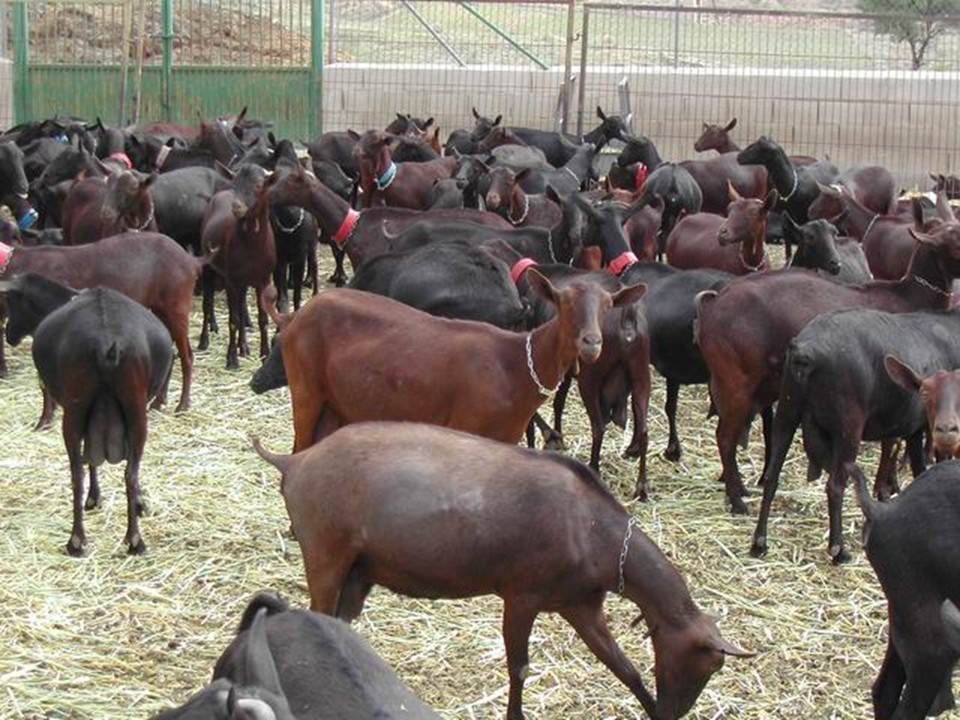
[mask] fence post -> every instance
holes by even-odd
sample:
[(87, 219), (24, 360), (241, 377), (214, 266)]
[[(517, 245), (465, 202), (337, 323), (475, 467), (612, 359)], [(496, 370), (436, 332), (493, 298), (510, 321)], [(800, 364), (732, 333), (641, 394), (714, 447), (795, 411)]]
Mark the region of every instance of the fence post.
[(576, 5), (576, 0), (569, 0), (568, 4), (567, 23), (567, 30), (563, 82), (562, 80), (563, 91), (562, 124), (561, 130), (567, 133), (569, 127), (568, 123), (572, 85), (571, 79)]
[(162, 63), (162, 109), (163, 119), (168, 122), (172, 122), (172, 91), (171, 87), (172, 73), (172, 45), (174, 29), (172, 0), (162, 0), (162, 50), (163, 54)]
[(323, 97), (324, 13), (323, 0), (311, 0), (311, 60), (309, 92), (309, 128), (311, 141), (323, 133)]
[(581, 58), (579, 80), (577, 127), (576, 134), (583, 135), (584, 110), (587, 74), (587, 65), (589, 18), (590, 5), (586, 4), (584, 6), (582, 30), (581, 33)]
[(29, 80), (28, 59), (28, 35), (29, 35), (26, 4), (23, 0), (16, 0), (12, 6), (12, 23), (14, 54), (14, 122), (18, 124), (27, 121), (30, 116)]

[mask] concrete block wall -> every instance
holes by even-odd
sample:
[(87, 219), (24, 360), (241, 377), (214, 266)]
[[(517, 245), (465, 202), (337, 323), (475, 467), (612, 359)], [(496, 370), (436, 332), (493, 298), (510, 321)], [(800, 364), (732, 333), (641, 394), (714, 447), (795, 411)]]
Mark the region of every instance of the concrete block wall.
[(0, 58), (0, 129), (5, 129), (11, 127), (14, 123), (13, 88), (13, 63), (9, 60)]
[[(704, 122), (725, 122), (735, 115), (739, 120), (733, 136), (743, 145), (762, 134), (774, 137), (792, 153), (828, 157), (840, 166), (872, 161), (890, 168), (902, 186), (927, 186), (926, 172), (960, 172), (960, 73), (760, 70), (727, 70), (590, 67), (586, 78), (583, 129), (594, 127), (597, 103), (610, 113), (618, 109), (617, 82), (626, 75), (630, 84), (635, 130), (653, 138), (664, 159), (679, 160), (694, 157), (693, 144)], [(396, 111), (435, 117), (445, 135), (452, 129), (472, 126), (471, 106), (490, 117), (502, 113), (507, 124), (552, 128), (563, 68), (540, 71), (525, 68), (344, 65), (326, 66), (324, 125), (326, 129), (383, 127)], [(576, 131), (577, 97), (572, 102), (568, 129)]]

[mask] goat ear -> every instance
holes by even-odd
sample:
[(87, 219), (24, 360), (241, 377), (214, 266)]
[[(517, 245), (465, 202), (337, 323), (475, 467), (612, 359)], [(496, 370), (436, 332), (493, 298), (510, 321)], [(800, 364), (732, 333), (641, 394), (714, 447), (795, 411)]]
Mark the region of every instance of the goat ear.
[(934, 235), (922, 232), (918, 232), (915, 228), (910, 228), (909, 233), (916, 241), (927, 244), (937, 246), (941, 244), (941, 240)]
[(728, 178), (727, 183), (728, 197), (731, 202), (735, 202), (742, 199), (742, 197), (736, 189), (732, 182)]
[(702, 124), (702, 131), (705, 132), (710, 128), (710, 125), (708, 123), (704, 122)]
[(949, 600), (945, 600), (941, 607), (941, 616), (949, 644), (956, 652), (960, 652), (960, 612), (954, 603)]
[(774, 209), (779, 199), (778, 191), (774, 188), (768, 193), (764, 202), (763, 208), (764, 212), (769, 212)]
[(475, 107), (472, 107), (472, 113), (475, 119), (479, 120), (480, 116), (478, 112)]
[(493, 126), (499, 126), (502, 120), (502, 114), (500, 114), (496, 116), (496, 118), (493, 123)]
[(939, 182), (941, 180), (943, 176), (941, 175), (936, 174), (932, 173), (928, 173), (929, 177), (935, 182)]
[(145, 178), (140, 182), (140, 186), (141, 190), (145, 190), (155, 183), (159, 176), (159, 174), (155, 169)]
[(605, 121), (607, 119), (606, 116), (602, 110), (601, 106), (598, 105), (596, 109), (597, 115), (597, 116), (601, 121)]
[(750, 658), (755, 657), (757, 653), (744, 650), (727, 641), (721, 637), (717, 637), (712, 643), (713, 647), (716, 651), (728, 656), (743, 658)]
[(361, 137), (359, 133), (351, 129), (347, 129), (347, 134), (355, 141), (359, 141)]
[(884, 359), (884, 363), (887, 373), (894, 382), (909, 392), (918, 392), (922, 384), (922, 380), (914, 370), (908, 365), (893, 355), (887, 354)]
[(727, 125), (724, 129), (728, 132), (735, 128), (735, 127), (737, 123), (737, 119), (735, 116)]
[(266, 629), (266, 622), (267, 608), (261, 608), (257, 613), (248, 632), (244, 658), (244, 677), (240, 679), (240, 684), (260, 688), (278, 696), (282, 696), (283, 692), (274, 660), (269, 645)]
[(551, 302), (556, 306), (559, 301), (559, 295), (557, 290), (548, 279), (535, 268), (531, 267), (526, 272), (526, 277), (531, 288), (539, 295), (543, 298)]
[(427, 130), (429, 128), (434, 124), (435, 120), (433, 117), (429, 117), (424, 123), (423, 126), (423, 130)]
[(639, 283), (634, 285), (628, 286), (620, 290), (613, 295), (613, 307), (619, 307), (631, 305), (644, 297), (647, 291), (647, 284)]
[(941, 190), (937, 193), (936, 206), (937, 217), (948, 223), (956, 222), (956, 219), (951, 208), (945, 190)]

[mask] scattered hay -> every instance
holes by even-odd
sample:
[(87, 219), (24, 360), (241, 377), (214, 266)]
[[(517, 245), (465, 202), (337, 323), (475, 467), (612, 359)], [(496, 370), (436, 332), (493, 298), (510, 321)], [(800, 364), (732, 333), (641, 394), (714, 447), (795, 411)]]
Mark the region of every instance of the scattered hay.
[[(308, 603), (298, 545), (290, 539), (277, 476), (249, 447), (248, 433), (259, 434), (268, 448), (283, 451), (293, 443), (287, 390), (254, 396), (246, 385), (257, 363), (247, 359), (238, 373), (224, 370), (225, 339), (221, 334), (208, 352), (197, 354), (194, 409), (184, 415), (153, 411), (141, 478), (152, 512), (140, 525), (149, 550), (143, 558), (127, 558), (122, 543), (125, 515), (121, 465), (103, 471), (104, 508), (87, 516), (89, 556), (78, 562), (62, 551), (70, 530), (70, 490), (60, 431), (30, 432), (41, 408), (28, 343), (10, 353), (10, 379), (0, 381), (0, 424), (5, 450), (0, 462), (0, 553), (0, 717), (93, 718), (144, 717), (183, 700), (209, 678), (213, 662), (231, 637), (247, 599), (261, 589), (273, 588), (301, 607)], [(770, 526), (770, 556), (756, 561), (747, 554), (760, 497), (749, 498), (751, 517), (733, 517), (726, 511), (705, 389), (684, 389), (681, 404), (684, 459), (678, 466), (659, 458), (666, 439), (663, 384), (657, 380), (650, 414), (652, 502), (629, 504), (644, 529), (681, 568), (702, 608), (719, 616), (725, 637), (761, 654), (752, 661), (731, 660), (709, 683), (691, 717), (789, 718), (868, 717), (870, 688), (883, 652), (886, 619), (882, 594), (858, 546), (859, 511), (848, 501), (844, 528), (856, 560), (846, 568), (832, 568), (825, 553), (826, 510), (821, 483), (808, 486), (797, 449), (790, 458)], [(500, 634), (500, 603), (496, 598), (436, 602), (401, 598), (377, 588), (356, 627), (425, 700), (449, 718), (502, 718), (506, 702), (507, 676)], [(531, 637), (531, 671), (523, 701), (529, 718), (641, 718), (640, 704), (593, 658), (562, 619), (544, 615)], [(651, 684), (653, 652), (641, 629), (629, 629), (637, 608), (612, 595), (606, 604), (614, 634)], [(612, 428), (603, 447), (603, 476), (620, 498), (629, 498), (637, 466), (619, 458), (625, 435)], [(568, 445), (579, 458), (589, 457), (589, 429), (579, 402), (573, 401), (565, 423)], [(756, 430), (748, 453), (742, 453), (744, 475), (751, 485), (761, 466), (762, 442)], [(875, 466), (873, 449), (864, 455)]]

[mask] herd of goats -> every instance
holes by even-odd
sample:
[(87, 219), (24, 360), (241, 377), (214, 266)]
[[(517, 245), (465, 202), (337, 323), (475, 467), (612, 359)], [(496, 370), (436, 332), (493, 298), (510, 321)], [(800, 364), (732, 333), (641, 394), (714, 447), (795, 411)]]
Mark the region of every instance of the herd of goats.
[[(959, 178), (935, 174), (933, 192), (901, 199), (890, 171), (868, 163), (843, 169), (813, 157), (792, 156), (767, 136), (740, 150), (730, 137), (736, 123), (705, 125), (694, 149), (717, 153), (687, 162), (664, 162), (653, 142), (597, 108), (598, 126), (581, 137), (510, 126), (474, 111), (475, 127), (453, 132), (442, 147), (435, 122), (398, 114), (385, 130), (328, 132), (301, 151), (243, 112), (190, 126), (159, 123), (125, 129), (61, 117), (19, 125), (0, 136), (0, 306), (11, 346), (29, 335), (45, 401), (38, 427), (50, 426), (59, 404), (73, 490), (73, 525), (66, 549), (74, 557), (85, 553), (84, 511), (101, 505), (97, 466), (126, 461), (127, 546), (141, 554), (139, 465), (147, 437), (147, 406), (165, 404), (175, 348), (183, 378), (177, 411), (189, 409), (193, 356), (187, 330), (195, 293), (202, 292), (201, 350), (217, 328), (213, 295), (224, 288), (229, 316), (228, 369), (250, 354), (247, 327), (258, 329), (261, 364), (250, 384), (255, 393), (289, 385), (295, 440), (291, 456), (254, 448), (283, 478), (281, 490), (303, 557), (313, 613), (290, 609), (280, 598), (259, 594), (245, 611), (239, 633), (215, 666), (214, 681), (164, 718), (438, 718), (343, 621), (357, 618), (374, 584), (411, 596), (454, 599), (494, 593), (503, 599), (503, 632), (509, 676), (508, 720), (521, 720), (530, 631), (539, 612), (558, 612), (655, 719), (671, 720), (687, 713), (726, 657), (751, 655), (727, 641), (692, 599), (684, 579), (598, 476), (604, 427), (633, 418), (626, 456), (638, 459), (635, 497), (649, 498), (646, 470), (651, 364), (667, 382), (668, 460), (682, 457), (675, 415), (681, 385), (708, 384), (727, 501), (733, 513), (747, 512), (736, 450), (758, 414), (764, 427), (763, 499), (750, 553), (766, 553), (770, 509), (793, 437), (800, 426), (811, 480), (827, 471), (830, 558), (846, 561), (841, 514), (848, 477), (866, 518), (864, 548), (888, 599), (889, 642), (872, 694), (876, 719), (918, 720), (954, 706), (950, 677), (960, 649), (960, 464), (960, 351), (960, 319), (950, 287), (960, 276)], [(655, 697), (611, 636), (602, 607), (609, 591), (639, 605), (655, 652)], [(593, 440), (590, 467), (559, 453), (532, 450), (539, 430), (548, 449), (563, 449), (562, 413), (574, 379), (589, 417)], [(862, 441), (881, 441), (881, 460), (872, 493), (855, 461)], [(318, 293), (317, 241), (330, 246), (337, 263), (332, 289)], [(623, 146), (604, 178), (597, 178), (598, 152), (613, 140)], [(902, 446), (916, 479), (901, 492), (896, 473)], [(789, 268), (774, 268), (766, 247), (782, 241)], [(256, 292), (256, 327), (246, 303), (250, 287)], [(552, 425), (537, 412), (552, 396)]]

